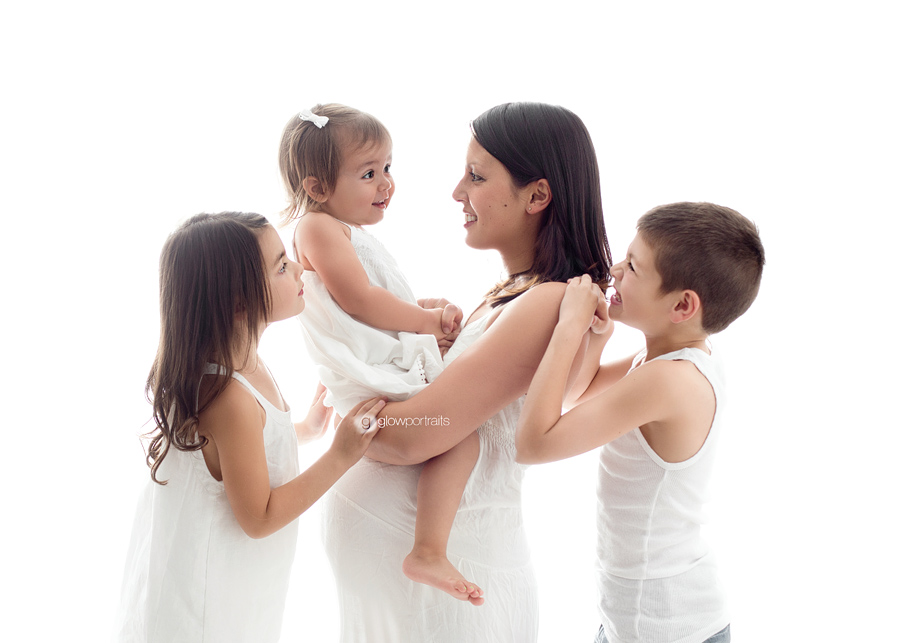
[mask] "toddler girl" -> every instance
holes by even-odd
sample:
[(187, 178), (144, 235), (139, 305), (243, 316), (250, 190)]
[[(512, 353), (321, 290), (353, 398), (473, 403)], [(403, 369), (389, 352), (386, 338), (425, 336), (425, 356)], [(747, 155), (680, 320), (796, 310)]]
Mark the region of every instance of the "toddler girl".
[(268, 370), (256, 352), (260, 336), (269, 323), (298, 315), (304, 308), (300, 266), (287, 258), (280, 237), (264, 217), (250, 213), (198, 214), (179, 227), (166, 241), (160, 260), (161, 330), (159, 348), (146, 386), (155, 424), (147, 458), (152, 478), (140, 500), (128, 556), (117, 635), (118, 641), (278, 641), (296, 541), (298, 518), (363, 455), (377, 430), (374, 420), (384, 401), (374, 400), (359, 403), (338, 426), (331, 448), (303, 474), (299, 469), (296, 441), (319, 433), (329, 418), (319, 395), (306, 419), (293, 426), (288, 408)]
[[(300, 319), (310, 356), (320, 367), (319, 374), (328, 391), (325, 401), (343, 415), (361, 399), (384, 395), (395, 401), (409, 398), (434, 379), (443, 368), (439, 344), (447, 346), (462, 317), (456, 315), (446, 333), (442, 327), (443, 308), (421, 308), (392, 256), (362, 227), (380, 222), (395, 190), (391, 174), (392, 144), (388, 131), (377, 119), (356, 109), (331, 103), (302, 111), (287, 123), (282, 137), (279, 158), (281, 175), (290, 198), (285, 221), (295, 221), (294, 250), (298, 261), (307, 272), (309, 308)], [(419, 482), (414, 548), (402, 566), (407, 576), (479, 606), (483, 601), (481, 589), (462, 577), (445, 556), (449, 533), (464, 489), (479, 452), (478, 438), (474, 432), (456, 447), (425, 464)], [(442, 419), (420, 418), (424, 431)]]

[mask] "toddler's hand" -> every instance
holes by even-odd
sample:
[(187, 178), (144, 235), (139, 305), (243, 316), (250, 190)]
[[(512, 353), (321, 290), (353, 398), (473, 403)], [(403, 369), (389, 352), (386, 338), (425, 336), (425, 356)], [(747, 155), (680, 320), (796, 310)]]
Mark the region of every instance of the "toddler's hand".
[(598, 285), (592, 282), (591, 277), (586, 274), (581, 276), (570, 279), (563, 299), (560, 305), (559, 323), (571, 323), (584, 332), (589, 329), (596, 334), (606, 333), (612, 325), (608, 315), (607, 303), (602, 291)]
[(417, 303), (423, 308), (428, 309), (434, 309), (441, 308), (442, 312), (440, 321), (443, 337), (437, 336), (440, 350), (442, 356), (446, 354), (447, 350), (451, 347), (460, 332), (463, 318), (463, 312), (461, 308), (443, 298), (430, 298), (428, 299), (419, 299)]
[(380, 427), (377, 421), (377, 416), (386, 403), (384, 398), (374, 398), (359, 403), (341, 421), (336, 430), (334, 439), (331, 448), (349, 461), (351, 465), (360, 459), (365, 452)]
[(446, 338), (447, 334), (444, 330), (444, 324), (442, 320), (444, 309), (440, 308), (427, 309), (429, 323), (425, 330), (425, 333), (434, 335), (439, 342)]
[(328, 426), (330, 420), (333, 414), (333, 407), (326, 407), (324, 404), (324, 398), (327, 392), (325, 386), (320, 382), (317, 387), (312, 403), (304, 420), (294, 423), (295, 432), (297, 433), (298, 440), (301, 444), (307, 442), (317, 439), (323, 436)]

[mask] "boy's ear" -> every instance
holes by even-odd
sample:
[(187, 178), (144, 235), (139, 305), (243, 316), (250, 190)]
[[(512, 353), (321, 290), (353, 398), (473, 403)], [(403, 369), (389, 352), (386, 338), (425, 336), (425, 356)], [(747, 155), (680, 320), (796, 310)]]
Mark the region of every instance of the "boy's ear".
[(321, 203), (326, 202), (328, 195), (322, 183), (315, 177), (309, 176), (304, 178), (301, 184), (304, 189), (316, 202)]
[(552, 193), (548, 181), (542, 178), (535, 181), (530, 185), (530, 199), (526, 207), (528, 213), (533, 214), (539, 213), (548, 207), (552, 200)]
[(691, 290), (685, 290), (680, 292), (680, 297), (676, 302), (675, 306), (670, 310), (670, 321), (675, 324), (684, 322), (699, 316), (702, 312), (702, 304), (699, 297), (695, 291)]

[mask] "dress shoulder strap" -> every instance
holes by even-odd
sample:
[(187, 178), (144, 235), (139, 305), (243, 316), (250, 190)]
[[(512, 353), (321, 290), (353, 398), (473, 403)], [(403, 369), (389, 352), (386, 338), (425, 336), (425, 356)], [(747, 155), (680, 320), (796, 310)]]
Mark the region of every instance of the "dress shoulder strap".
[[(244, 376), (237, 372), (233, 372), (232, 377), (239, 382), (253, 394), (259, 404), (268, 411), (273, 410), (279, 413), (284, 413), (278, 409), (267, 399), (259, 392), (254, 388)], [(205, 371), (206, 375), (220, 374), (224, 374), (225, 370), (223, 366), (212, 363), (207, 363)]]

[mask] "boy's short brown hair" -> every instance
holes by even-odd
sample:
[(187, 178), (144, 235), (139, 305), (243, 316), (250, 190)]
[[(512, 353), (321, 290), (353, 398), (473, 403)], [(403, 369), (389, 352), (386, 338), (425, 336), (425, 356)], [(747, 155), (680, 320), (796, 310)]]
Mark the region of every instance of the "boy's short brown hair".
[(719, 332), (744, 313), (756, 298), (765, 261), (764, 251), (756, 225), (733, 209), (706, 202), (679, 202), (653, 208), (639, 219), (637, 227), (645, 242), (653, 248), (656, 255), (656, 268), (662, 279), (662, 293), (685, 289), (694, 290), (702, 301), (702, 325), (705, 331), (711, 334)]

